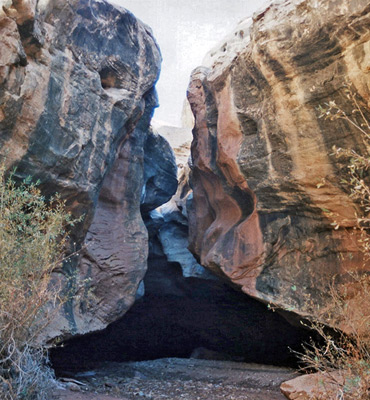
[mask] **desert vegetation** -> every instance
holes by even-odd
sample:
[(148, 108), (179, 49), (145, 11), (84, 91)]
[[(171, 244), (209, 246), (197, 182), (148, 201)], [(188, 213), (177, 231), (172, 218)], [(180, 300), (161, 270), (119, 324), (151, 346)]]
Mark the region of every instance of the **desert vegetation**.
[[(349, 197), (356, 203), (357, 208), (352, 221), (355, 233), (359, 231), (358, 246), (363, 255), (363, 273), (359, 270), (355, 273), (348, 271), (343, 282), (338, 282), (337, 277), (333, 277), (333, 281), (329, 288), (330, 303), (326, 313), (327, 318), (337, 321), (338, 326), (347, 328), (343, 330), (336, 327), (330, 331), (320, 322), (315, 320), (308, 325), (322, 338), (322, 346), (314, 342), (306, 344), (304, 353), (298, 355), (303, 364), (302, 370), (323, 373), (314, 400), (330, 399), (345, 400), (359, 399), (365, 400), (370, 398), (370, 319), (368, 311), (370, 304), (370, 278), (367, 265), (370, 260), (370, 191), (369, 178), (370, 156), (370, 123), (357, 95), (350, 85), (346, 85), (344, 91), (345, 96), (352, 106), (348, 113), (333, 100), (319, 108), (320, 118), (324, 118), (335, 123), (340, 119), (356, 128), (360, 133), (366, 150), (362, 155), (354, 149), (346, 149), (334, 146), (332, 156), (335, 156), (342, 167), (340, 184), (344, 186), (348, 192)], [(348, 222), (324, 209), (331, 222), (333, 229), (347, 229)], [(361, 304), (351, 304), (354, 298), (360, 299)], [(325, 186), (325, 181), (321, 181), (317, 187)]]
[(64, 202), (58, 197), (47, 200), (42, 196), (38, 183), (32, 183), (30, 178), (16, 184), (13, 174), (8, 175), (3, 162), (0, 166), (0, 336), (0, 398), (6, 400), (22, 399), (33, 400), (51, 398), (48, 393), (53, 382), (53, 373), (47, 364), (46, 350), (39, 342), (39, 334), (50, 322), (56, 309), (62, 304), (59, 285), (52, 278), (52, 273), (63, 261), (64, 251), (68, 238), (66, 229), (73, 222), (70, 214), (66, 212)]

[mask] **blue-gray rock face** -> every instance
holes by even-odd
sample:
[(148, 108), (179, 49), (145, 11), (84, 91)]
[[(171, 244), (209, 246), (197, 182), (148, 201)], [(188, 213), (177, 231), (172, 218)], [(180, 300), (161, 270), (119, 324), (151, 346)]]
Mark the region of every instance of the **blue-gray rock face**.
[(175, 194), (177, 187), (177, 168), (175, 156), (170, 145), (165, 138), (152, 131), (149, 131), (144, 147), (145, 151), (144, 161), (145, 165), (144, 175), (145, 183), (142, 194), (142, 204), (141, 209), (143, 213), (147, 213), (165, 203)]
[(1, 1), (0, 25), (0, 157), (11, 167), (16, 166), (19, 179), (29, 175), (41, 180), (45, 195), (59, 192), (75, 216), (85, 215), (83, 222), (71, 233), (77, 250), (83, 246), (86, 237), (87, 249), (83, 250), (82, 262), (76, 257), (63, 267), (63, 273), (57, 274), (60, 279), (67, 279), (78, 296), (66, 305), (63, 315), (56, 319), (48, 334), (50, 338), (100, 329), (123, 314), (134, 301), (136, 290), (145, 273), (147, 253), (147, 233), (140, 214), (140, 203), (144, 177), (144, 147), (146, 132), (134, 128), (147, 108), (144, 125), (148, 125), (156, 99), (153, 89), (159, 74), (161, 57), (151, 31), (128, 11), (101, 0), (39, 1)]
[[(187, 203), (191, 202), (192, 196), (192, 192), (189, 182), (189, 166), (180, 162), (178, 165), (178, 173), (176, 184), (174, 184), (176, 169), (170, 167), (175, 160), (166, 163), (166, 149), (168, 145), (161, 136), (154, 136), (153, 138), (161, 138), (157, 142), (160, 146), (155, 146), (156, 141), (151, 142), (149, 157), (145, 157), (145, 172), (147, 177), (148, 171), (153, 177), (148, 180), (153, 182), (151, 186), (147, 185), (153, 195), (157, 191), (164, 195), (159, 197), (165, 201), (165, 193), (169, 193), (169, 189), (177, 189), (176, 193), (170, 192), (173, 195), (170, 200), (160, 207), (153, 210), (147, 205), (147, 209), (152, 210), (148, 213), (144, 213), (144, 218), (149, 234), (149, 257), (165, 257), (169, 265), (175, 264), (181, 267), (182, 274), (183, 278), (193, 277), (207, 279), (215, 279), (215, 277), (211, 272), (199, 265), (193, 254), (189, 250), (187, 208)], [(183, 158), (185, 152), (185, 148), (175, 149), (177, 162)], [(161, 168), (157, 170), (153, 169), (153, 166), (161, 165)], [(143, 198), (155, 199), (155, 196), (143, 196)], [(156, 187), (161, 185), (162, 190), (156, 190)], [(152, 156), (157, 156), (156, 162), (152, 162), (156, 159)], [(160, 163), (161, 157), (164, 162)], [(169, 173), (172, 169), (172, 175)], [(166, 198), (169, 199), (168, 194)]]

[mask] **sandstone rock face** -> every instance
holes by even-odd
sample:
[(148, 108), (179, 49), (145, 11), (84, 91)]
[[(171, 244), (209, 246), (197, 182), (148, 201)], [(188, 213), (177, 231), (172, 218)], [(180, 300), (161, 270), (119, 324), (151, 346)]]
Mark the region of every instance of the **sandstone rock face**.
[[(321, 294), (328, 292), (328, 285), (334, 276), (344, 279), (348, 271), (363, 269), (363, 263), (352, 228), (355, 208), (338, 176), (340, 172), (339, 160), (332, 154), (332, 145), (364, 151), (364, 143), (357, 129), (342, 121), (329, 121), (319, 118), (318, 105), (333, 100), (347, 111), (352, 111), (343, 89), (346, 82), (352, 86), (365, 113), (370, 112), (370, 7), (367, 0), (340, 0), (329, 2), (322, 0), (275, 1), (264, 11), (241, 23), (233, 34), (208, 55), (204, 65), (193, 72), (188, 95), (195, 118), (194, 139), (192, 145), (192, 183), (194, 198), (189, 214), (191, 250), (199, 257), (201, 264), (232, 281), (253, 297), (305, 316), (321, 313), (312, 309), (310, 303), (326, 303)], [(341, 220), (345, 228), (336, 230), (330, 225), (335, 218)], [(319, 187), (324, 178), (325, 186)]]
[[(86, 245), (80, 265), (80, 274), (87, 282), (79, 292), (80, 297), (87, 298), (81, 303), (85, 305), (80, 318), (87, 330), (96, 325), (95, 330), (100, 328), (101, 321), (114, 320), (130, 307), (138, 294), (138, 283), (142, 280), (147, 268), (148, 244), (147, 230), (142, 219), (140, 210), (144, 212), (168, 201), (177, 189), (176, 164), (172, 150), (166, 140), (152, 131), (150, 125), (152, 111), (157, 103), (155, 92), (147, 94), (145, 111), (134, 131), (121, 148), (117, 158), (103, 183), (94, 217), (85, 240)], [(86, 291), (93, 291), (93, 296), (85, 295)], [(104, 299), (103, 305), (100, 300)]]
[[(157, 104), (153, 87), (158, 77), (161, 58), (160, 53), (150, 30), (129, 12), (101, 0), (41, 1), (1, 1), (0, 15), (0, 155), (10, 167), (17, 166), (17, 177), (21, 179), (28, 175), (39, 178), (45, 195), (57, 192), (67, 201), (67, 206), (75, 216), (85, 215), (83, 221), (72, 231), (73, 249), (79, 254), (66, 262), (56, 279), (64, 281), (67, 289), (78, 295), (65, 305), (63, 315), (56, 320), (49, 333), (49, 338), (100, 329), (123, 314), (134, 301), (136, 290), (145, 273), (147, 253), (147, 233), (140, 215), (140, 203), (144, 180), (144, 148), (152, 110)], [(134, 129), (146, 109), (138, 130)]]

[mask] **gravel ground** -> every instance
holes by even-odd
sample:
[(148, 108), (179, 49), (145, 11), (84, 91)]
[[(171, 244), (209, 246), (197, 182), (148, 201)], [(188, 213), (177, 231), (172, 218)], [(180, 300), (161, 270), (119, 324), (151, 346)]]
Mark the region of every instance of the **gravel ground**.
[(293, 370), (284, 368), (263, 365), (239, 363), (235, 362), (192, 359), (180, 359), (173, 358), (139, 362), (114, 363), (110, 362), (102, 364), (94, 370), (71, 374), (65, 373), (66, 377), (73, 378), (85, 385), (70, 384), (75, 391), (65, 390), (58, 392), (58, 399), (69, 400), (110, 400), (114, 399), (129, 400), (147, 399), (158, 400), (162, 399), (181, 400), (218, 400), (222, 399), (235, 400), (282, 400), (286, 398), (280, 393), (279, 387), (281, 383), (296, 376)]

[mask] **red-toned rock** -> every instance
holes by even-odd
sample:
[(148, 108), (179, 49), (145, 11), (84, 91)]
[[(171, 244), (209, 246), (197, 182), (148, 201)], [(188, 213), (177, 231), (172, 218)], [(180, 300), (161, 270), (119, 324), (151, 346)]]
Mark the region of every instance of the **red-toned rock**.
[[(329, 121), (319, 118), (318, 106), (332, 100), (349, 112), (353, 107), (345, 97), (345, 82), (352, 86), (365, 113), (370, 113), (370, 7), (367, 0), (329, 2), (322, 0), (291, 0), (275, 2), (262, 12), (241, 23), (230, 37), (208, 55), (203, 66), (193, 72), (187, 95), (195, 117), (194, 139), (192, 145), (192, 184), (194, 199), (189, 215), (191, 250), (197, 255), (202, 265), (227, 278), (249, 295), (301, 315), (318, 317), (325, 312), (325, 295), (334, 276), (339, 280), (345, 279), (348, 271), (359, 271), (365, 267), (357, 245), (353, 219), (356, 207), (349, 197), (346, 185), (340, 182), (341, 165), (332, 153), (332, 145), (365, 151), (364, 144), (358, 129), (343, 121)], [(342, 221), (342, 228), (335, 231), (331, 225), (336, 218)], [(325, 186), (317, 185), (325, 179)]]

